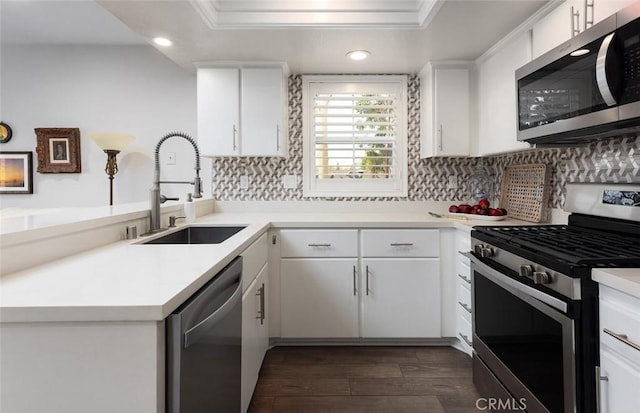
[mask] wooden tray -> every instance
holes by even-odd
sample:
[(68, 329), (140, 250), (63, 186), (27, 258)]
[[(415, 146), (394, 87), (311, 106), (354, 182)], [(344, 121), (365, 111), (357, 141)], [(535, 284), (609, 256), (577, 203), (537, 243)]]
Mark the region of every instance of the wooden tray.
[(550, 166), (543, 164), (526, 164), (524, 165), (517, 165), (507, 166), (504, 171), (501, 189), (500, 207), (506, 209), (510, 218), (519, 219), (532, 222), (547, 222), (549, 219), (549, 212), (548, 205), (550, 193), (550, 180), (551, 170)]

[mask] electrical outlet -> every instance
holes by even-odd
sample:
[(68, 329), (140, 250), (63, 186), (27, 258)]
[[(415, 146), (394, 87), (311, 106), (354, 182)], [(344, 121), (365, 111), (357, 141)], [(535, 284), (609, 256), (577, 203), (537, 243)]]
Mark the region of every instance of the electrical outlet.
[(448, 177), (448, 181), (447, 188), (450, 189), (457, 189), (458, 187), (458, 183), (457, 176), (455, 175), (451, 175)]
[(176, 153), (174, 152), (168, 152), (165, 159), (165, 164), (168, 165), (175, 165), (176, 163)]
[(248, 189), (249, 185), (249, 178), (247, 175), (244, 175), (240, 176), (240, 188), (243, 189)]
[(284, 175), (282, 178), (282, 183), (284, 188), (287, 189), (296, 189), (298, 185), (298, 179), (297, 175), (293, 174), (295, 175)]

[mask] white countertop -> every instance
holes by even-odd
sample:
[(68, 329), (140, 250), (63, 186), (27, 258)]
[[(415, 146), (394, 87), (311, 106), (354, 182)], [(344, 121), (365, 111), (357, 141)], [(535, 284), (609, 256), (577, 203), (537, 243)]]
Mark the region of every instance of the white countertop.
[(634, 297), (640, 299), (640, 268), (609, 268), (607, 269), (596, 269), (592, 271), (592, 279), (599, 283), (618, 290)]
[(464, 221), (435, 218), (425, 213), (245, 213), (216, 213), (199, 218), (196, 223), (206, 225), (248, 225), (245, 229), (221, 244), (193, 245), (139, 245), (144, 239), (118, 242), (4, 276), (0, 280), (0, 322), (162, 320), (261, 235), (271, 227), (319, 227), (434, 228), (457, 228), (470, 231), (473, 225), (506, 225), (523, 224), (523, 221)]

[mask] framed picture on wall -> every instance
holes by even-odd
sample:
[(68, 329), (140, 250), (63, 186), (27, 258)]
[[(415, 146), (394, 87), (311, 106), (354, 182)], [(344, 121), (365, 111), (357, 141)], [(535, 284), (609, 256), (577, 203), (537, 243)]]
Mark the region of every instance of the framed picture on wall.
[(37, 136), (37, 146), (36, 151), (38, 155), (38, 165), (37, 172), (42, 173), (81, 173), (80, 133), (78, 128), (36, 128), (35, 132)]
[(32, 152), (0, 152), (0, 194), (33, 194), (33, 169)]

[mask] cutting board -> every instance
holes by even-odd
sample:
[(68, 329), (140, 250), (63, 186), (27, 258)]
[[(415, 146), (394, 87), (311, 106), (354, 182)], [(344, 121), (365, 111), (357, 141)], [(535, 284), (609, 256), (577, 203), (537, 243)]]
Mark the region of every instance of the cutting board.
[(548, 207), (550, 192), (550, 186), (551, 166), (544, 164), (525, 164), (523, 165), (512, 165), (505, 167), (501, 188), (500, 207), (506, 209), (510, 218), (518, 219), (533, 222), (548, 222), (550, 217), (550, 211)]

